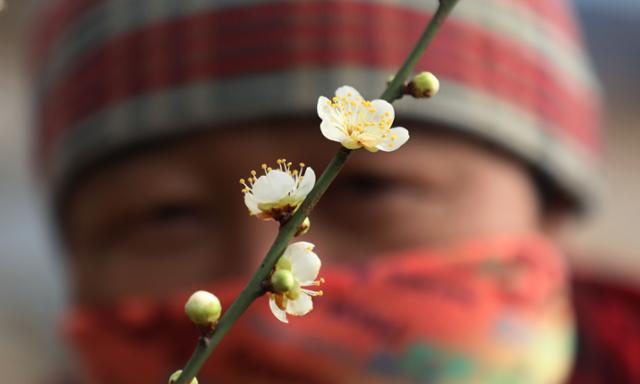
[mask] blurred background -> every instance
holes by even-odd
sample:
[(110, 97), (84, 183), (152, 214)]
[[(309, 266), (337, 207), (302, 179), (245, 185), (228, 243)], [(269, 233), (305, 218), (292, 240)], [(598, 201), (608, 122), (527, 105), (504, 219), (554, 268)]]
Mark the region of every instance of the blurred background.
[[(25, 0), (9, 0), (5, 10), (0, 13), (0, 368), (4, 382), (27, 383), (48, 381), (43, 375), (55, 364), (65, 358), (65, 352), (56, 338), (55, 322), (64, 306), (64, 272), (42, 213), (44, 207), (38, 196), (38, 188), (30, 172), (30, 118), (28, 85), (23, 57), (24, 47), (24, 14), (29, 2)], [(575, 263), (586, 268), (597, 268), (617, 278), (640, 284), (640, 233), (637, 222), (640, 212), (640, 205), (636, 199), (640, 194), (640, 130), (637, 126), (640, 122), (640, 77), (637, 72), (640, 67), (640, 0), (575, 0), (582, 21), (585, 37), (604, 90), (606, 106), (606, 160), (603, 173), (607, 183), (600, 208), (581, 223), (572, 240), (577, 251)]]

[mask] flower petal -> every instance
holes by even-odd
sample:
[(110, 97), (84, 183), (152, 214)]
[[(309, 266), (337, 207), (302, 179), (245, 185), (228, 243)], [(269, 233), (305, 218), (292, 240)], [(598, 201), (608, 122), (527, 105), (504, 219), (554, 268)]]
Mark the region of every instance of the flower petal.
[(326, 138), (332, 141), (341, 142), (348, 137), (346, 134), (338, 124), (331, 122), (327, 120), (323, 120), (320, 126), (321, 132)]
[(252, 193), (245, 193), (244, 196), (244, 200), (245, 204), (249, 210), (250, 214), (255, 215), (259, 214), (261, 211), (258, 207), (258, 202)]
[(371, 102), (371, 106), (375, 111), (372, 116), (372, 120), (378, 122), (384, 119), (388, 121), (385, 125), (385, 129), (386, 128), (390, 127), (395, 117), (394, 107), (388, 102), (384, 100), (376, 99)]
[(319, 117), (324, 120), (326, 119), (330, 119), (332, 117), (333, 113), (333, 108), (331, 105), (331, 101), (327, 98), (323, 96), (320, 96), (318, 100), (317, 107), (317, 112)]
[(408, 130), (402, 127), (395, 127), (397, 128), (392, 128), (390, 133), (386, 140), (377, 145), (377, 149), (388, 152), (394, 151), (407, 142), (409, 138), (409, 134)]
[(302, 316), (310, 312), (313, 308), (313, 304), (311, 296), (301, 292), (296, 300), (288, 300), (286, 310), (286, 312), (292, 315), (298, 316)]
[(300, 199), (300, 200), (304, 199), (307, 195), (312, 189), (315, 184), (316, 178), (315, 173), (312, 168), (308, 167), (304, 171), (302, 179), (295, 193), (295, 197)]
[[(288, 323), (286, 312), (279, 308), (274, 298), (270, 296), (269, 301), (269, 306), (274, 316), (279, 320), (284, 323)], [(300, 295), (303, 296), (305, 295)]]
[(285, 257), (289, 259), (291, 263), (291, 271), (295, 279), (302, 285), (314, 281), (317, 277), (321, 266), (321, 262), (318, 256), (312, 251), (314, 247), (312, 243), (300, 241), (292, 244), (288, 246), (283, 255)]
[(354, 88), (350, 86), (345, 85), (340, 87), (336, 90), (335, 95), (339, 97), (345, 97), (354, 99), (358, 99), (358, 98), (362, 99), (362, 97), (358, 91)]
[(292, 176), (285, 172), (276, 169), (269, 172), (265, 175), (259, 177), (252, 187), (252, 192), (258, 203), (274, 203), (288, 196), (288, 194), (295, 188), (295, 181)]

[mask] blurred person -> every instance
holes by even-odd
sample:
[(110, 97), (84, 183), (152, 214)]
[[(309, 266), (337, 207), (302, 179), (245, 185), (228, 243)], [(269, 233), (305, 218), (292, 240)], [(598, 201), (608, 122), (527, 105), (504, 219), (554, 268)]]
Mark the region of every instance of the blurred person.
[[(315, 243), (324, 263), (325, 294), (310, 314), (283, 326), (269, 312), (265, 299), (256, 301), (223, 341), (199, 375), (200, 382), (249, 383), (570, 383), (639, 382), (640, 376), (633, 363), (639, 348), (630, 324), (635, 293), (569, 273), (561, 237), (573, 218), (591, 208), (596, 191), (600, 141), (597, 91), (569, 5), (565, 1), (462, 0), (418, 65), (439, 75), (443, 90), (431, 101), (404, 99), (395, 103), (397, 124), (409, 128), (412, 140), (393, 154), (354, 153), (345, 169), (312, 214), (312, 231), (303, 238)], [(397, 69), (429, 19), (436, 2), (400, 1), (102, 1), (52, 0), (37, 6), (30, 57), (36, 74), (37, 160), (50, 195), (57, 231), (65, 251), (73, 298), (63, 329), (79, 360), (71, 378), (83, 383), (158, 383), (187, 361), (198, 335), (181, 311), (184, 300), (192, 290), (206, 288), (220, 296), (226, 309), (268, 248), (278, 228), (247, 216), (237, 180), (261, 163), (283, 158), (306, 162), (319, 173), (338, 147), (321, 136), (315, 108), (318, 95), (331, 96), (338, 86), (349, 83), (370, 100), (380, 94), (389, 75)]]

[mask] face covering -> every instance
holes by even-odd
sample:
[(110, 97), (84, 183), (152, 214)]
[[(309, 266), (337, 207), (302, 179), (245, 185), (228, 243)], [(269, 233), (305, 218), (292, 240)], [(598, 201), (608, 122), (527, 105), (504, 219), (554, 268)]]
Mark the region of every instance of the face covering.
[[(266, 297), (257, 299), (222, 341), (198, 376), (200, 383), (316, 383), (555, 384), (564, 382), (571, 366), (573, 345), (573, 320), (570, 308), (567, 275), (563, 257), (549, 241), (538, 235), (508, 238), (479, 239), (445, 249), (409, 251), (378, 256), (369, 263), (322, 269), (324, 297), (314, 299), (315, 309), (304, 317), (291, 317), (289, 324), (280, 323), (269, 311)], [(87, 383), (151, 384), (166, 382), (169, 375), (184, 365), (193, 351), (199, 333), (182, 312), (188, 292), (160, 303), (130, 298), (111, 308), (75, 308), (66, 319), (65, 331), (88, 375)], [(224, 312), (244, 284), (244, 279), (205, 287), (220, 297)]]

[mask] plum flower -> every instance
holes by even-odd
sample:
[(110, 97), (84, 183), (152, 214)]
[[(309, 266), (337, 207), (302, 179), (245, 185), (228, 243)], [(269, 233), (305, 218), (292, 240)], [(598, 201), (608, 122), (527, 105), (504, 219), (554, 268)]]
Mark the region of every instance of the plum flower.
[(286, 221), (302, 203), (315, 184), (316, 177), (312, 168), (306, 167), (304, 163), (299, 163), (300, 169), (291, 169), (292, 163), (282, 159), (277, 159), (278, 168), (274, 169), (263, 163), (261, 167), (265, 174), (258, 177), (256, 171), (252, 170), (248, 179), (239, 179), (243, 186), (244, 200), (250, 214), (266, 220)]
[(322, 291), (314, 291), (307, 287), (318, 286), (324, 282), (323, 278), (317, 279), (321, 263), (320, 259), (313, 251), (314, 245), (307, 242), (297, 242), (289, 245), (278, 261), (271, 277), (271, 292), (269, 296), (269, 306), (276, 319), (288, 324), (287, 314), (297, 316), (305, 315), (313, 309), (312, 297), (324, 295)]
[(317, 107), (317, 112), (322, 121), (320, 127), (322, 133), (327, 139), (341, 143), (345, 148), (352, 149), (364, 148), (370, 152), (385, 151), (394, 151), (404, 144), (409, 138), (409, 132), (403, 127), (391, 127), (394, 119), (394, 110), (391, 104), (384, 100), (367, 101), (353, 88), (349, 86), (342, 86), (336, 90), (335, 95), (331, 100), (323, 96), (319, 97)]

